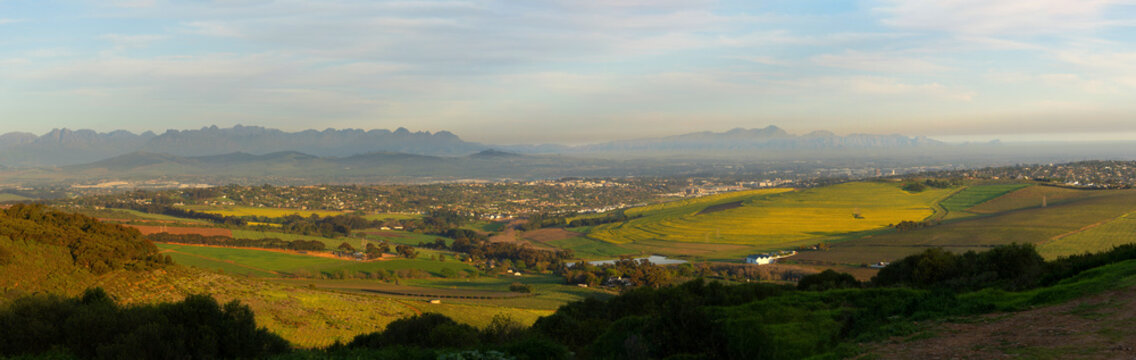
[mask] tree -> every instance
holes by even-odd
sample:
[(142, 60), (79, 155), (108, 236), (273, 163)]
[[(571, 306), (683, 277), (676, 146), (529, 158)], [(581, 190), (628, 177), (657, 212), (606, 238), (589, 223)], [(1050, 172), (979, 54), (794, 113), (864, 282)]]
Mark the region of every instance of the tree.
[(416, 250), (412, 247), (408, 245), (401, 244), (396, 246), (396, 252), (401, 256), (411, 259), (415, 258), (418, 254)]
[(353, 246), (346, 242), (343, 242), (336, 248), (343, 251), (352, 253), (356, 252), (356, 250)]

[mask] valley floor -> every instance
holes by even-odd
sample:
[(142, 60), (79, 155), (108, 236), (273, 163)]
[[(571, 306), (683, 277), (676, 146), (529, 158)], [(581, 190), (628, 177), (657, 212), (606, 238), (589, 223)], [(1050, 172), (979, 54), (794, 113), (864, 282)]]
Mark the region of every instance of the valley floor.
[(924, 331), (909, 337), (891, 339), (883, 343), (869, 345), (870, 351), (860, 359), (998, 359), (1002, 358), (1033, 359), (1136, 359), (1136, 286), (1082, 298), (1062, 304), (1013, 313), (998, 313), (925, 325)]

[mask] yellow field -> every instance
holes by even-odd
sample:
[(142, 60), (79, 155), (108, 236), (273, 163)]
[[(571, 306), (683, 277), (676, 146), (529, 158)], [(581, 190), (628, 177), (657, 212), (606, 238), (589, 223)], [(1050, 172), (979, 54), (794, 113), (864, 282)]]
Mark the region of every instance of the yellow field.
[(227, 216), (233, 216), (237, 217), (248, 216), (255, 216), (273, 218), (278, 218), (294, 214), (298, 214), (305, 217), (315, 214), (322, 217), (342, 215), (346, 212), (325, 210), (308, 210), (275, 208), (263, 208), (253, 207), (233, 206), (220, 208), (212, 207), (187, 207), (188, 209), (196, 211)]
[[(615, 223), (598, 226), (589, 233), (590, 237), (616, 243), (652, 240), (737, 244), (774, 248), (813, 242), (821, 238), (882, 228), (905, 220), (920, 221), (933, 214), (932, 205), (951, 193), (953, 189), (932, 189), (919, 193), (908, 193), (900, 189), (899, 184), (860, 182), (794, 191), (787, 189), (772, 189), (731, 193), (684, 201), (661, 204), (627, 210), (629, 216), (644, 215), (626, 223)], [(739, 202), (741, 206), (711, 213), (698, 213), (710, 206)]]

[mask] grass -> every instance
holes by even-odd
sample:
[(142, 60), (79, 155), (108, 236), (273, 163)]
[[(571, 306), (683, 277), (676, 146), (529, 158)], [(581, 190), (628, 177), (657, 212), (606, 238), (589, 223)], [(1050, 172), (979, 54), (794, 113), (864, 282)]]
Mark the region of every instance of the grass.
[[(621, 244), (650, 240), (747, 245), (757, 248), (776, 249), (811, 243), (848, 233), (878, 229), (905, 220), (919, 221), (933, 214), (932, 205), (952, 189), (932, 189), (913, 194), (901, 190), (897, 184), (870, 182), (859, 182), (795, 191), (784, 189), (770, 189), (730, 193), (689, 200), (671, 202), (626, 210), (629, 216), (643, 216), (624, 223), (606, 224), (593, 228), (588, 237)], [(705, 208), (742, 201), (742, 206), (726, 210), (700, 214)]]
[(1107, 196), (1107, 192), (1088, 190), (1081, 190), (1039, 185), (1026, 187), (972, 207), (968, 211), (979, 214), (992, 214), (1024, 209), (1040, 207), (1044, 199), (1050, 206), (1084, 199), (1096, 196)]
[(0, 202), (20, 201), (35, 200), (31, 198), (15, 194), (7, 193), (0, 193)]
[(572, 238), (548, 241), (543, 243), (560, 248), (573, 250), (577, 258), (584, 259), (607, 259), (617, 257), (623, 255), (634, 255), (639, 253), (637, 251), (631, 250), (618, 245), (585, 237), (574, 237)]
[(1038, 247), (1038, 251), (1047, 259), (1054, 259), (1059, 257), (1080, 254), (1088, 252), (1100, 252), (1109, 250), (1116, 246), (1136, 242), (1136, 213), (1128, 213), (1090, 229), (1043, 243)]
[(357, 247), (359, 244), (359, 239), (344, 239), (346, 238), (335, 239), (318, 236), (286, 233), (270, 231), (250, 230), (232, 229), (233, 238), (240, 239), (253, 239), (276, 238), (286, 241), (307, 240), (313, 240), (322, 242), (326, 245), (328, 249), (334, 249), (342, 243), (346, 241)]
[(940, 205), (948, 212), (945, 219), (952, 219), (973, 216), (976, 214), (966, 211), (973, 207), (1006, 194), (1030, 186), (1025, 184), (993, 184), (991, 185), (981, 185), (969, 186), (941, 202)]
[(502, 222), (480, 221), (474, 223), (463, 226), (462, 228), (478, 231), (490, 233), (503, 231), (507, 223)]
[[(313, 275), (324, 273), (330, 274), (342, 271), (351, 273), (372, 272), (383, 270), (393, 271), (407, 269), (418, 269), (436, 276), (442, 276), (443, 269), (449, 268), (458, 273), (474, 271), (473, 267), (456, 261), (450, 257), (445, 261), (438, 261), (430, 258), (436, 255), (445, 253), (421, 249), (419, 258), (364, 262), (351, 260), (319, 257), (260, 250), (165, 244), (157, 244), (162, 250), (172, 250), (182, 254), (174, 260), (196, 257), (188, 264), (209, 269), (218, 269), (238, 273), (259, 275), (266, 272), (274, 272), (292, 274), (307, 272)], [(243, 270), (233, 269), (233, 265), (247, 269)]]
[(384, 240), (394, 244), (402, 244), (416, 246), (422, 243), (432, 243), (438, 239), (443, 239), (448, 245), (452, 243), (454, 239), (433, 235), (394, 230), (376, 230), (372, 229), (367, 231), (375, 230), (372, 233), (365, 235), (366, 239), (379, 241)]
[(365, 215), (363, 217), (368, 220), (374, 221), (375, 220), (404, 220), (421, 218), (421, 215), (416, 214), (394, 213), (378, 213)]

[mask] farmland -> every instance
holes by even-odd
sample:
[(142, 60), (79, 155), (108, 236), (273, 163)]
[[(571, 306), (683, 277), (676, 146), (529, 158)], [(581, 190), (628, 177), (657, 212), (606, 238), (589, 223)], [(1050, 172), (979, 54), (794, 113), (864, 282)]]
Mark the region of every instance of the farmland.
[(299, 215), (304, 217), (308, 217), (312, 215), (317, 215), (322, 217), (329, 216), (343, 215), (345, 212), (326, 210), (307, 210), (295, 209), (273, 208), (238, 206), (225, 206), (221, 207), (209, 206), (186, 206), (186, 210), (191, 210), (225, 216), (241, 217), (250, 216), (255, 217), (278, 218), (290, 215)]
[[(281, 273), (317, 275), (322, 274), (331, 275), (342, 272), (353, 274), (383, 270), (392, 271), (407, 269), (417, 269), (435, 276), (442, 276), (444, 269), (449, 269), (455, 273), (460, 274), (475, 271), (471, 266), (449, 259), (443, 262), (425, 259), (429, 256), (435, 256), (436, 252), (423, 249), (419, 251), (423, 257), (418, 259), (398, 259), (368, 262), (284, 253), (275, 251), (168, 244), (158, 244), (160, 249), (168, 250), (177, 262), (185, 260), (194, 265), (212, 269), (218, 269), (263, 275), (267, 273), (277, 276)], [(236, 270), (227, 265), (237, 264), (249, 270)]]
[(943, 201), (939, 203), (947, 212), (945, 219), (952, 219), (966, 217), (976, 215), (967, 211), (975, 206), (1028, 186), (1024, 184), (994, 184), (990, 185), (976, 185), (967, 187)]
[[(962, 220), (909, 231), (888, 231), (833, 244), (828, 251), (802, 253), (793, 259), (835, 264), (862, 264), (892, 260), (933, 247), (942, 247), (951, 251), (983, 250), (999, 244), (1022, 243), (1042, 244), (1055, 238), (1070, 237), (1074, 234), (1097, 227), (1102, 227), (1110, 221), (1136, 210), (1136, 192), (1128, 190), (1058, 192), (1065, 199), (1057, 204), (1050, 203), (1047, 207), (1029, 206), (1036, 192), (1007, 199), (999, 198), (975, 207), (986, 207), (1023, 208), (978, 218)], [(1018, 192), (1039, 188), (1035, 186), (1023, 189)]]
[(879, 229), (904, 220), (919, 221), (933, 214), (932, 205), (953, 191), (949, 189), (931, 189), (917, 193), (909, 193), (900, 189), (897, 183), (860, 182), (801, 190), (777, 189), (738, 192), (630, 209), (625, 212), (629, 217), (642, 216), (624, 223), (599, 225), (593, 229), (587, 236), (617, 244), (639, 243), (647, 241), (660, 241), (680, 243), (708, 243), (741, 245), (767, 249), (782, 248), (810, 243), (851, 233)]
[(0, 193), (0, 202), (8, 202), (23, 201), (32, 200), (34, 199), (23, 196), (14, 194), (6, 193)]
[(1097, 252), (1111, 250), (1114, 246), (1132, 243), (1136, 243), (1136, 213), (1128, 213), (1119, 217), (1081, 231), (1044, 242), (1038, 248), (1039, 253), (1048, 259), (1054, 259), (1059, 257), (1080, 254), (1088, 252)]

